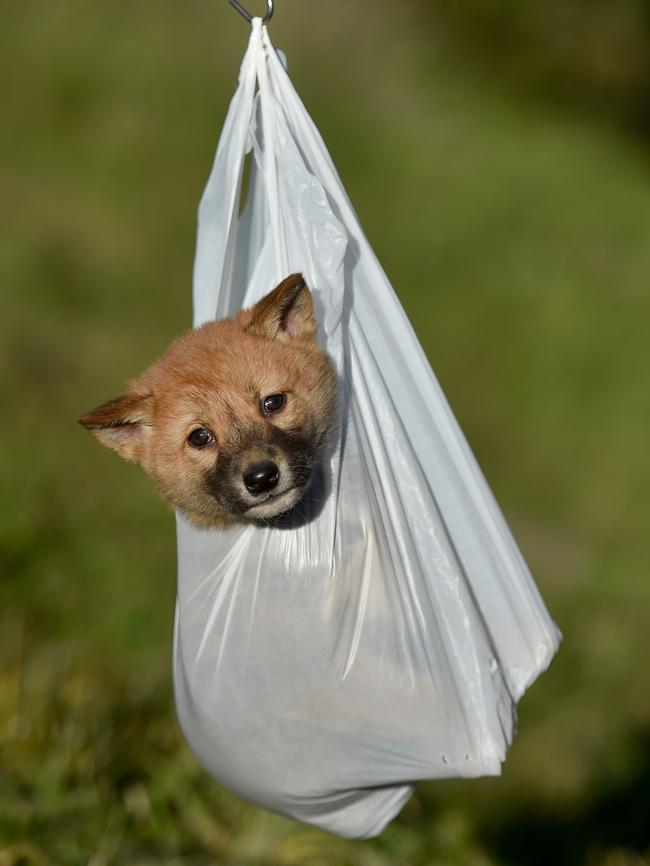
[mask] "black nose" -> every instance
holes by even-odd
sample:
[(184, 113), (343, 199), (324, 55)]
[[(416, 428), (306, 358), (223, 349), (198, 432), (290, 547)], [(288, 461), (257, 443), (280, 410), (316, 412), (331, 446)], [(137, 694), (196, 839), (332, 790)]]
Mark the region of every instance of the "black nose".
[(258, 495), (271, 490), (276, 487), (279, 479), (279, 470), (276, 464), (270, 460), (252, 465), (243, 476), (244, 483), (249, 492), (254, 495)]

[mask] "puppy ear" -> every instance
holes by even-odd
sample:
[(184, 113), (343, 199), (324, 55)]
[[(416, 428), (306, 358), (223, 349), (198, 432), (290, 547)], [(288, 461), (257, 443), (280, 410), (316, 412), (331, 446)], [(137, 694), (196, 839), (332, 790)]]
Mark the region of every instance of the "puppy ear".
[(124, 460), (137, 462), (140, 458), (144, 439), (145, 428), (151, 425), (153, 409), (153, 396), (149, 394), (139, 394), (129, 392), (102, 405), (80, 418), (79, 423), (91, 432), (100, 443), (116, 451)]
[(247, 311), (242, 323), (245, 330), (250, 333), (274, 339), (293, 339), (312, 340), (316, 337), (317, 326), (313, 313), (313, 303), (311, 293), (300, 272), (289, 276), (274, 289)]

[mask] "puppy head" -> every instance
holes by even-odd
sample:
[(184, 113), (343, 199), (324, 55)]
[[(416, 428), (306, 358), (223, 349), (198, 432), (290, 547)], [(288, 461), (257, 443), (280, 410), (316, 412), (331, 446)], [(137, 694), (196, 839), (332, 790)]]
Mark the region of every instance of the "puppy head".
[(208, 323), (176, 340), (161, 359), (130, 385), (126, 393), (85, 415), (80, 421), (101, 443), (117, 451), (124, 459), (139, 463), (152, 479), (164, 499), (199, 525), (225, 526), (237, 522), (267, 519), (288, 511), (302, 498), (328, 445), (336, 408), (336, 377), (328, 357), (316, 341), (316, 325), (311, 294), (300, 274), (291, 275), (249, 310), (242, 310), (234, 318)]

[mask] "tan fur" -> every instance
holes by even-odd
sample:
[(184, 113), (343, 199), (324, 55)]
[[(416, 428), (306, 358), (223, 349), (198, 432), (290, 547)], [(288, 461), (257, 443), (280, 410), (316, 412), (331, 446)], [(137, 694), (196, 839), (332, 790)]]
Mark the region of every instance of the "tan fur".
[[(326, 451), (335, 411), (336, 398), (335, 375), (328, 357), (315, 340), (316, 331), (311, 294), (300, 274), (293, 274), (249, 310), (240, 311), (234, 318), (209, 323), (180, 337), (143, 375), (129, 384), (127, 393), (85, 415), (80, 421), (99, 441), (118, 452), (124, 459), (139, 463), (153, 480), (162, 497), (198, 525), (222, 526), (248, 519), (263, 519), (286, 510), (302, 497), (317, 464)], [(277, 507), (271, 495), (259, 502), (247, 491), (241, 479), (247, 468), (265, 459), (276, 462), (279, 472)], [(188, 443), (188, 435), (198, 427), (206, 428), (216, 436), (216, 442), (198, 450)], [(259, 401), (275, 393), (285, 395), (285, 406), (271, 416), (264, 415)], [(294, 481), (295, 489), (281, 490)]]

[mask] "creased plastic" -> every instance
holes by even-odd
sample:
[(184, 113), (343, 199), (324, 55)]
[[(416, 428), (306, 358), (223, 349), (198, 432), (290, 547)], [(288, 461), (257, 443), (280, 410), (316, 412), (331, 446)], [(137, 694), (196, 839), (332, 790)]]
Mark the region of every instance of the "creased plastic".
[[(206, 769), (221, 783), (254, 803), (346, 837), (376, 836), (406, 802), (417, 779), (498, 774), (513, 733), (516, 700), (550, 662), (560, 638), (400, 304), (365, 237), (320, 136), (297, 95), (260, 19), (256, 19), (200, 209), (194, 279), (194, 325), (231, 314), (257, 300), (291, 272), (302, 270), (315, 296), (320, 337), (334, 361), (340, 377), (339, 445), (325, 466), (320, 500), (304, 505), (312, 510), (305, 524), (291, 529), (244, 526), (223, 532), (198, 530), (178, 516), (179, 575), (174, 648), (174, 676), (177, 713), (187, 741)], [(245, 208), (239, 213), (246, 155), (252, 160)]]

